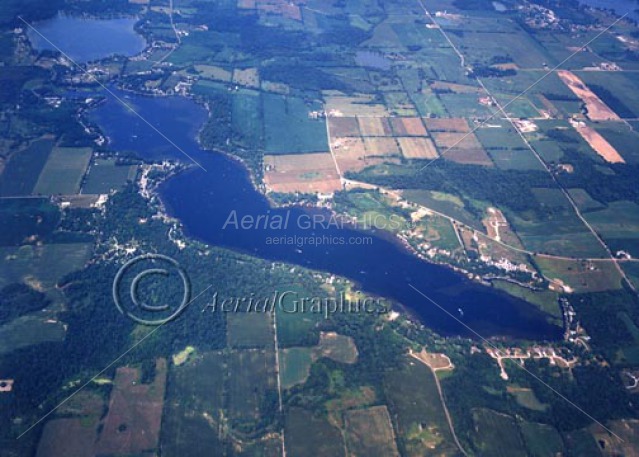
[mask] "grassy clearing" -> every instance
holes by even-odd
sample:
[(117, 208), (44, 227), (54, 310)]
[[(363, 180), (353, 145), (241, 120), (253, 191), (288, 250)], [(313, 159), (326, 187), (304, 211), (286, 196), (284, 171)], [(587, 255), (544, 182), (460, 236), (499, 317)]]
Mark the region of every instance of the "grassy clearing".
[(65, 194), (74, 194), (79, 191), (82, 180), (90, 161), (92, 154), (91, 148), (65, 148), (55, 147), (49, 157), (46, 164), (43, 169), (33, 190), (34, 194), (48, 195)]

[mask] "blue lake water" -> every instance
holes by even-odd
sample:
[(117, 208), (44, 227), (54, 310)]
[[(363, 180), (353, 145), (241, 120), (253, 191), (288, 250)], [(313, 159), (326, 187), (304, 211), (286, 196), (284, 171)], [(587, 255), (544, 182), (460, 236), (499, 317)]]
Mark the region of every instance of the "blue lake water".
[[(213, 245), (222, 246), (248, 253), (262, 258), (286, 262), (333, 273), (352, 279), (365, 291), (392, 299), (404, 305), (426, 325), (443, 334), (473, 336), (464, 326), (414, 291), (408, 284), (414, 285), (483, 336), (505, 336), (558, 339), (562, 329), (547, 322), (547, 316), (529, 304), (489, 287), (476, 284), (446, 267), (421, 261), (388, 236), (374, 233), (371, 245), (358, 244), (306, 246), (266, 244), (267, 237), (323, 236), (347, 239), (364, 235), (360, 231), (342, 227), (307, 229), (302, 224), (290, 223), (286, 229), (222, 230), (230, 214), (234, 210), (238, 216), (282, 215), (292, 221), (306, 220), (309, 211), (298, 207), (290, 210), (271, 208), (265, 198), (252, 187), (247, 170), (239, 163), (222, 154), (202, 150), (195, 140), (198, 129), (207, 118), (206, 111), (191, 100), (183, 98), (151, 98), (117, 93), (132, 107), (202, 165), (207, 171), (194, 167), (168, 180), (161, 188), (161, 196), (170, 214), (181, 220), (188, 235)], [(181, 153), (114, 99), (110, 99), (90, 114), (91, 119), (101, 126), (115, 150), (131, 150), (146, 158), (170, 157), (188, 161)]]
[(146, 46), (146, 40), (133, 29), (137, 18), (96, 19), (68, 16), (60, 14), (54, 18), (33, 24), (39, 34), (32, 29), (28, 28), (28, 37), (34, 48), (39, 51), (44, 50), (51, 50), (55, 51), (57, 47), (75, 61), (79, 63), (83, 63), (108, 57), (114, 55), (132, 56), (141, 52)]

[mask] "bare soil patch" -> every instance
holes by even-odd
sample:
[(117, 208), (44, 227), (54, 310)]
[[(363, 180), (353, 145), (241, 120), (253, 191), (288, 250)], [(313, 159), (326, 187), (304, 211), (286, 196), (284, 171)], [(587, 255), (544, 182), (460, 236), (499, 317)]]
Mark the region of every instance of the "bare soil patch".
[(596, 121), (620, 120), (619, 116), (606, 105), (596, 94), (592, 92), (580, 78), (571, 72), (566, 70), (561, 70), (557, 72), (557, 74), (573, 93), (585, 103), (589, 119)]

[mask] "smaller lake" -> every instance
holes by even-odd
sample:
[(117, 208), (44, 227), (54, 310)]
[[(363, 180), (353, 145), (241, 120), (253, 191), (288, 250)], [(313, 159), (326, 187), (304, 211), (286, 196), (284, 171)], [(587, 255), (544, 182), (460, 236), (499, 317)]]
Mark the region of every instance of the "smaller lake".
[(68, 16), (60, 14), (54, 18), (33, 24), (40, 34), (29, 28), (27, 33), (33, 48), (39, 51), (46, 50), (57, 51), (56, 46), (77, 63), (83, 63), (108, 57), (113, 55), (134, 56), (146, 48), (146, 40), (134, 30), (134, 26), (138, 19), (134, 17), (107, 19), (97, 19)]

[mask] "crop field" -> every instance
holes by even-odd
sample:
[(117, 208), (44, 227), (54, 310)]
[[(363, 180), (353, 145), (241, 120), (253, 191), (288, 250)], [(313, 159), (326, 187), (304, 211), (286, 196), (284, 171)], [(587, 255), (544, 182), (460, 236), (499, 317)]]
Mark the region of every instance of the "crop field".
[(518, 98), (511, 95), (503, 94), (496, 94), (495, 97), (510, 117), (517, 118), (537, 118), (541, 116), (539, 111), (529, 98), (523, 96)]
[(515, 231), (527, 249), (538, 253), (568, 256), (579, 258), (606, 258), (607, 254), (593, 235), (571, 209), (554, 206), (553, 215), (549, 217), (537, 218), (526, 220), (515, 214), (507, 214), (508, 218)]
[(225, 82), (231, 82), (233, 74), (229, 70), (219, 66), (205, 65), (195, 65), (194, 67), (197, 72), (203, 77), (208, 79), (217, 80)]
[(115, 159), (96, 159), (91, 166), (87, 175), (86, 180), (82, 188), (82, 194), (103, 194), (108, 193), (112, 190), (120, 189), (126, 185), (127, 181), (133, 181), (137, 172), (137, 167), (132, 165), (118, 165)]
[(509, 456), (527, 456), (527, 451), (519, 433), (518, 427), (514, 419), (510, 416), (498, 413), (489, 409), (477, 409), (473, 411), (473, 418), (475, 426), (475, 434), (473, 439), (477, 448), (481, 450), (481, 455), (486, 457)]
[(0, 355), (9, 353), (18, 349), (43, 343), (56, 342), (60, 342), (64, 341), (66, 334), (65, 324), (58, 320), (55, 312), (45, 311), (22, 316), (0, 326)]
[[(97, 427), (98, 417), (93, 417), (90, 423), (86, 418), (58, 418), (47, 422), (38, 445), (37, 454), (38, 457), (55, 457), (63, 455), (82, 457), (90, 457), (94, 456), (94, 443), (97, 437)], [(70, 435), (74, 439), (67, 439)]]
[(161, 443), (163, 455), (174, 456), (180, 456), (187, 452), (197, 452), (203, 455), (221, 455), (223, 448), (218, 435), (207, 418), (217, 422), (219, 413), (219, 409), (223, 407), (224, 367), (224, 357), (221, 353), (210, 352), (193, 356), (185, 363), (179, 366), (171, 366), (169, 373), (168, 389), (161, 434)]
[(232, 97), (232, 122), (234, 131), (241, 134), (241, 142), (244, 147), (252, 149), (263, 149), (264, 145), (264, 129), (261, 98), (259, 92), (250, 90), (240, 90)]
[(90, 161), (93, 151), (89, 148), (65, 148), (55, 147), (51, 153), (43, 169), (33, 190), (34, 194), (48, 195), (63, 194), (74, 194), (79, 191), (82, 180)]
[(587, 261), (554, 259), (538, 256), (534, 259), (546, 278), (553, 280), (558, 279), (562, 284), (566, 285), (576, 292), (593, 292), (618, 289), (621, 287), (621, 276), (612, 263), (608, 261)]
[(424, 88), (419, 92), (410, 94), (411, 99), (415, 105), (420, 116), (425, 117), (433, 116), (444, 117), (448, 115), (446, 109), (437, 95), (428, 88)]
[(314, 346), (318, 344), (319, 340), (319, 331), (316, 326), (324, 318), (316, 313), (290, 313), (282, 311), (285, 309), (294, 309), (293, 301), (295, 296), (308, 296), (310, 292), (300, 284), (283, 284), (281, 289), (293, 292), (284, 296), (282, 303), (282, 308), (276, 307), (278, 342), (280, 348), (286, 348), (300, 346)]
[(439, 98), (445, 107), (450, 116), (454, 118), (464, 117), (465, 118), (487, 118), (494, 113), (491, 108), (484, 105), (480, 105), (478, 102), (479, 97), (475, 94), (453, 94), (445, 93), (443, 94), (439, 94)]
[(622, 201), (610, 203), (606, 209), (590, 212), (584, 215), (587, 220), (606, 241), (614, 252), (621, 250), (628, 252), (634, 257), (639, 256), (639, 205), (632, 202)]
[(229, 409), (228, 414), (231, 424), (241, 429), (257, 422), (262, 418), (265, 407), (272, 407), (267, 403), (267, 398), (272, 399), (276, 388), (275, 370), (275, 360), (273, 350), (237, 350), (230, 353), (227, 360), (228, 368), (228, 394)]
[(46, 244), (39, 246), (26, 245), (19, 247), (0, 247), (0, 287), (13, 282), (21, 282), (29, 284), (38, 289), (46, 289), (54, 287), (61, 278), (70, 273), (83, 267), (91, 255), (92, 245), (88, 243), (73, 243), (69, 244)]
[(268, 188), (276, 192), (331, 192), (341, 189), (341, 182), (334, 162), (330, 153), (316, 153), (312, 154), (272, 155), (264, 157), (265, 171), (264, 180)]
[(639, 118), (639, 85), (634, 77), (629, 74), (610, 72), (580, 72), (579, 76), (590, 89), (594, 93), (614, 112), (621, 118)]
[(406, 93), (402, 91), (400, 92), (384, 92), (384, 101), (391, 115), (398, 116), (417, 116), (418, 113), (412, 101)]
[(103, 422), (103, 427), (96, 445), (96, 451), (100, 454), (136, 454), (146, 450), (158, 448), (167, 373), (167, 363), (165, 359), (158, 359), (156, 363), (154, 381), (149, 384), (140, 383), (140, 370), (132, 367), (122, 367), (117, 369), (111, 394), (109, 410)]
[(360, 133), (358, 119), (354, 117), (328, 117), (329, 129), (331, 138), (348, 137), (359, 137)]
[(422, 119), (417, 117), (395, 117), (390, 119), (390, 121), (393, 131), (396, 136), (426, 136), (428, 135)]
[(311, 119), (308, 114), (314, 110), (320, 110), (321, 106), (308, 106), (302, 99), (271, 94), (263, 94), (263, 103), (265, 138), (265, 151), (270, 154), (287, 154), (328, 151), (328, 143), (324, 119)]
[(585, 211), (587, 212), (595, 210), (604, 209), (606, 206), (602, 203), (592, 198), (584, 189), (580, 188), (573, 188), (568, 190), (568, 192), (580, 211)]
[(398, 139), (402, 154), (406, 159), (433, 159), (439, 157), (435, 146), (433, 142), (430, 138), (414, 137), (403, 137)]
[(333, 91), (328, 91), (323, 94), (326, 106), (325, 109), (328, 112), (333, 112), (341, 116), (352, 117), (362, 116), (371, 117), (388, 117), (389, 113), (384, 105), (374, 102), (374, 97), (371, 95), (357, 94), (359, 95), (349, 96)]
[(492, 166), (493, 164), (490, 158), (486, 153), (474, 134), (469, 133), (435, 132), (432, 135), (436, 145), (441, 155), (447, 159), (460, 163), (477, 165)]
[(554, 427), (544, 424), (528, 422), (521, 422), (520, 429), (527, 448), (532, 457), (540, 457), (563, 454), (564, 450), (563, 440), (561, 436)]
[(586, 106), (586, 110), (588, 113), (588, 118), (592, 121), (614, 121), (619, 120), (619, 116), (608, 106), (591, 90), (586, 85), (578, 76), (571, 72), (566, 70), (559, 70), (557, 75), (568, 87)]
[(39, 140), (34, 142), (27, 148), (21, 151), (14, 153), (0, 174), (0, 196), (9, 196), (30, 195), (36, 185), (39, 176), (46, 163), (53, 148), (54, 142), (51, 140)]
[(639, 133), (637, 133), (637, 129), (633, 130), (629, 130), (627, 126), (623, 123), (615, 122), (609, 122), (605, 123), (598, 123), (592, 126), (612, 147), (618, 151), (626, 162), (634, 164), (639, 163), (639, 150), (637, 150), (636, 145), (639, 144)]
[(599, 133), (592, 127), (585, 125), (578, 125), (576, 130), (595, 152), (607, 162), (612, 163), (625, 163), (624, 159), (614, 147)]
[(400, 151), (395, 138), (389, 137), (365, 137), (363, 139), (367, 157), (368, 156), (376, 157), (381, 156), (399, 156)]
[(331, 140), (331, 147), (340, 170), (343, 172), (352, 171), (360, 171), (369, 166), (384, 162), (380, 158), (368, 157), (365, 145), (363, 139), (356, 137), (344, 137), (342, 138), (335, 138)]
[(284, 349), (280, 352), (281, 368), (281, 380), (283, 388), (288, 389), (298, 384), (305, 382), (308, 377), (313, 359), (312, 349), (304, 347), (297, 347)]
[(391, 128), (387, 118), (381, 117), (358, 117), (358, 122), (359, 128), (361, 135), (365, 137), (370, 136), (374, 137), (379, 136), (387, 136), (391, 135)]
[(424, 120), (427, 128), (431, 132), (446, 132), (467, 133), (471, 131), (470, 127), (467, 120), (463, 118), (428, 118)]
[(586, 430), (582, 429), (565, 434), (565, 440), (569, 448), (575, 451), (575, 455), (586, 457), (601, 457), (601, 450), (593, 435)]
[(344, 454), (344, 444), (341, 432), (338, 428), (330, 424), (324, 417), (318, 416), (307, 410), (297, 407), (292, 407), (286, 413), (284, 422), (285, 424), (285, 434), (287, 455), (294, 457), (332, 457)]
[(227, 338), (229, 347), (234, 348), (259, 348), (272, 347), (274, 339), (273, 334), (273, 327), (271, 314), (267, 312), (248, 312), (246, 313), (229, 313), (227, 316)]
[(378, 456), (382, 457), (399, 455), (389, 414), (386, 406), (377, 406), (369, 408), (356, 410), (348, 410), (345, 414), (346, 438), (347, 447), (352, 455)]
[(413, 359), (406, 358), (401, 370), (397, 370), (386, 374), (384, 378), (385, 391), (389, 402), (389, 406), (397, 432), (400, 449), (408, 456), (421, 456), (431, 452), (437, 455), (457, 455), (458, 450), (452, 438), (432, 371), (425, 365)]

